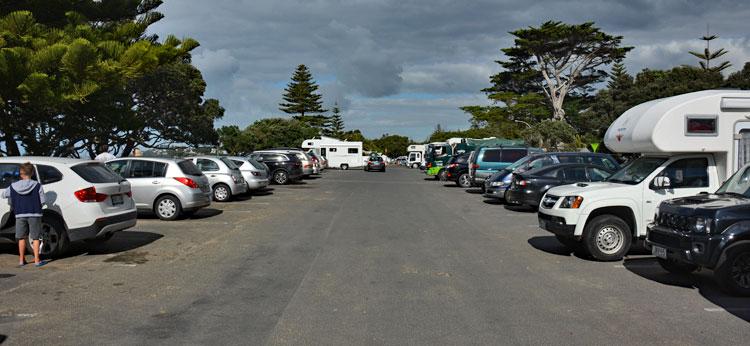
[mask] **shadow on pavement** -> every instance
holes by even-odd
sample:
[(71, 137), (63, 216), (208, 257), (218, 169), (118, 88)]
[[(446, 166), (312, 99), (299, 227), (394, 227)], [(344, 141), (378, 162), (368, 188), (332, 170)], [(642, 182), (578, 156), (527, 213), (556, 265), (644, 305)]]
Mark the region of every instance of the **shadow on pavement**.
[(255, 190), (251, 192), (252, 194), (252, 196), (264, 196), (271, 195), (273, 194), (274, 188), (265, 188), (263, 189)]
[(114, 234), (112, 238), (107, 241), (98, 243), (82, 242), (71, 243), (70, 251), (62, 258), (77, 256), (82, 254), (91, 255), (113, 254), (127, 251), (139, 248), (149, 244), (163, 237), (163, 235), (151, 232), (131, 231), (126, 230)]
[(240, 202), (243, 201), (251, 200), (253, 196), (252, 193), (244, 193), (246, 194), (237, 195), (233, 196), (231, 201), (229, 202), (238, 201)]
[(491, 198), (487, 198), (483, 200), (484, 203), (492, 205), (504, 205), (505, 203), (504, 201), (500, 199)]
[(467, 193), (474, 194), (482, 194), (483, 192), (481, 188), (469, 188), (465, 190)]
[(575, 256), (582, 259), (587, 259), (584, 254), (582, 254), (562, 244), (553, 236), (536, 236), (531, 238), (527, 241), (530, 245), (536, 249), (550, 254), (562, 256)]
[(750, 298), (744, 297), (736, 297), (729, 295), (721, 290), (711, 276), (713, 271), (705, 269), (699, 272), (687, 275), (679, 275), (670, 273), (660, 267), (655, 257), (644, 257), (646, 258), (626, 259), (623, 263), (624, 267), (638, 276), (657, 282), (664, 285), (680, 287), (688, 289), (697, 289), (700, 294), (709, 301), (719, 306), (733, 315), (750, 323)]
[(196, 220), (203, 219), (204, 219), (220, 215), (223, 213), (223, 210), (212, 208), (203, 208), (195, 212), (186, 219)]
[(529, 213), (536, 213), (536, 208), (527, 206), (515, 205), (505, 204), (505, 209), (512, 211), (518, 212)]
[(6, 341), (7, 337), (8, 336), (4, 335), (0, 334), (0, 344), (4, 343)]
[(433, 177), (427, 177), (423, 179), (426, 181), (433, 181), (437, 180)]
[(450, 183), (446, 184), (443, 184), (444, 187), (455, 188), (461, 188), (461, 186), (459, 186), (454, 183)]

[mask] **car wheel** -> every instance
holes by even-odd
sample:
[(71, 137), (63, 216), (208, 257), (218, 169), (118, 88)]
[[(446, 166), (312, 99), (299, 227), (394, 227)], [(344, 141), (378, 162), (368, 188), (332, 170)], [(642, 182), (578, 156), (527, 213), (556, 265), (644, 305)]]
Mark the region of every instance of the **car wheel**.
[(349, 165), (347, 164), (341, 164), (340, 167), (340, 169), (344, 170), (348, 170), (349, 169)]
[(224, 184), (218, 184), (214, 186), (213, 191), (214, 200), (220, 202), (226, 202), (230, 200), (231, 196), (231, 192), (230, 187)]
[(368, 167), (366, 165), (364, 168), (364, 171), (369, 171)]
[(622, 259), (629, 250), (632, 239), (630, 227), (621, 218), (611, 215), (600, 215), (589, 221), (584, 229), (583, 239), (585, 247), (589, 254), (597, 260), (604, 261), (614, 261)]
[(447, 172), (444, 170), (439, 171), (439, 172), (437, 176), (439, 181), (447, 181)]
[(289, 183), (289, 178), (287, 172), (286, 172), (282, 170), (279, 170), (273, 173), (273, 182), (279, 185), (284, 185)]
[[(69, 240), (63, 223), (56, 217), (50, 217), (42, 216), (42, 224), (40, 250), (40, 256), (49, 257), (53, 258), (62, 256), (69, 248)], [(32, 240), (29, 236), (26, 246), (29, 253), (33, 253), (32, 244)]]
[(417, 169), (419, 168), (419, 164), (417, 163), (413, 163), (415, 164), (412, 164), (411, 168), (413, 169)]
[(658, 262), (662, 268), (671, 273), (679, 275), (686, 275), (691, 273), (697, 270), (698, 266), (690, 264), (678, 262), (673, 260), (667, 259), (658, 258)]
[[(172, 196), (166, 195), (168, 196), (163, 196), (157, 199), (154, 206), (154, 212), (161, 220), (172, 221), (177, 219), (181, 214), (181, 205), (178, 199)], [(216, 191), (214, 191), (214, 195), (216, 196)]]
[(456, 182), (458, 186), (462, 187), (463, 188), (467, 188), (471, 187), (471, 180), (468, 174), (465, 173), (460, 175)]
[(721, 288), (731, 294), (743, 296), (750, 296), (750, 246), (741, 246), (727, 250), (726, 260), (715, 270), (715, 275)]

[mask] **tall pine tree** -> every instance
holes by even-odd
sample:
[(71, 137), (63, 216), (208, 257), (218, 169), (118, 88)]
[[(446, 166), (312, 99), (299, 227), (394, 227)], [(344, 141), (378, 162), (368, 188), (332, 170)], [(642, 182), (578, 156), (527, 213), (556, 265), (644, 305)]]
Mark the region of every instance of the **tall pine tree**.
[(711, 35), (708, 26), (706, 35), (701, 37), (701, 40), (705, 41), (706, 46), (703, 52), (688, 51), (690, 54), (700, 59), (699, 64), (703, 70), (720, 72), (731, 66), (731, 62), (725, 61), (720, 63), (716, 66), (711, 66), (712, 61), (728, 53), (728, 51), (723, 48), (713, 51), (710, 50), (710, 42), (718, 38), (718, 35)]
[(330, 136), (339, 137), (343, 134), (344, 130), (344, 123), (340, 113), (340, 109), (336, 103), (332, 110), (332, 115), (328, 120), (325, 133)]
[(316, 93), (318, 86), (314, 80), (310, 71), (304, 64), (298, 66), (293, 75), (291, 81), (287, 86), (283, 95), (284, 103), (279, 104), (280, 110), (288, 114), (296, 114), (294, 118), (312, 126), (320, 128), (324, 126), (327, 117), (320, 115), (311, 116), (306, 114), (317, 113), (323, 113), (327, 111), (322, 106), (321, 95)]

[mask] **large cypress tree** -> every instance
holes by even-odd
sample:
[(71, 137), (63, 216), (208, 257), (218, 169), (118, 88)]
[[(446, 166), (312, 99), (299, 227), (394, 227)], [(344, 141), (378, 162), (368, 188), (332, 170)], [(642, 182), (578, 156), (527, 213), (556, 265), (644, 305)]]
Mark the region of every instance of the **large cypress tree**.
[[(307, 67), (303, 64), (298, 66), (293, 75), (291, 81), (287, 86), (283, 95), (284, 103), (279, 104), (280, 110), (288, 114), (296, 114), (295, 119), (307, 122), (306, 114), (315, 113), (323, 113), (327, 111), (322, 106), (321, 95), (316, 93), (318, 86), (314, 80), (311, 73)], [(320, 118), (319, 116), (312, 119)]]

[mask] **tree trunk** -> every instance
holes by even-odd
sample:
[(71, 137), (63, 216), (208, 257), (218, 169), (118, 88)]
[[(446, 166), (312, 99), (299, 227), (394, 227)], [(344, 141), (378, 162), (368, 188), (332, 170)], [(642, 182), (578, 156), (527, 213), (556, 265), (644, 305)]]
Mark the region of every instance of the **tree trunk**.
[(20, 156), (20, 151), (17, 143), (13, 135), (9, 133), (6, 133), (4, 137), (7, 155), (10, 156)]

